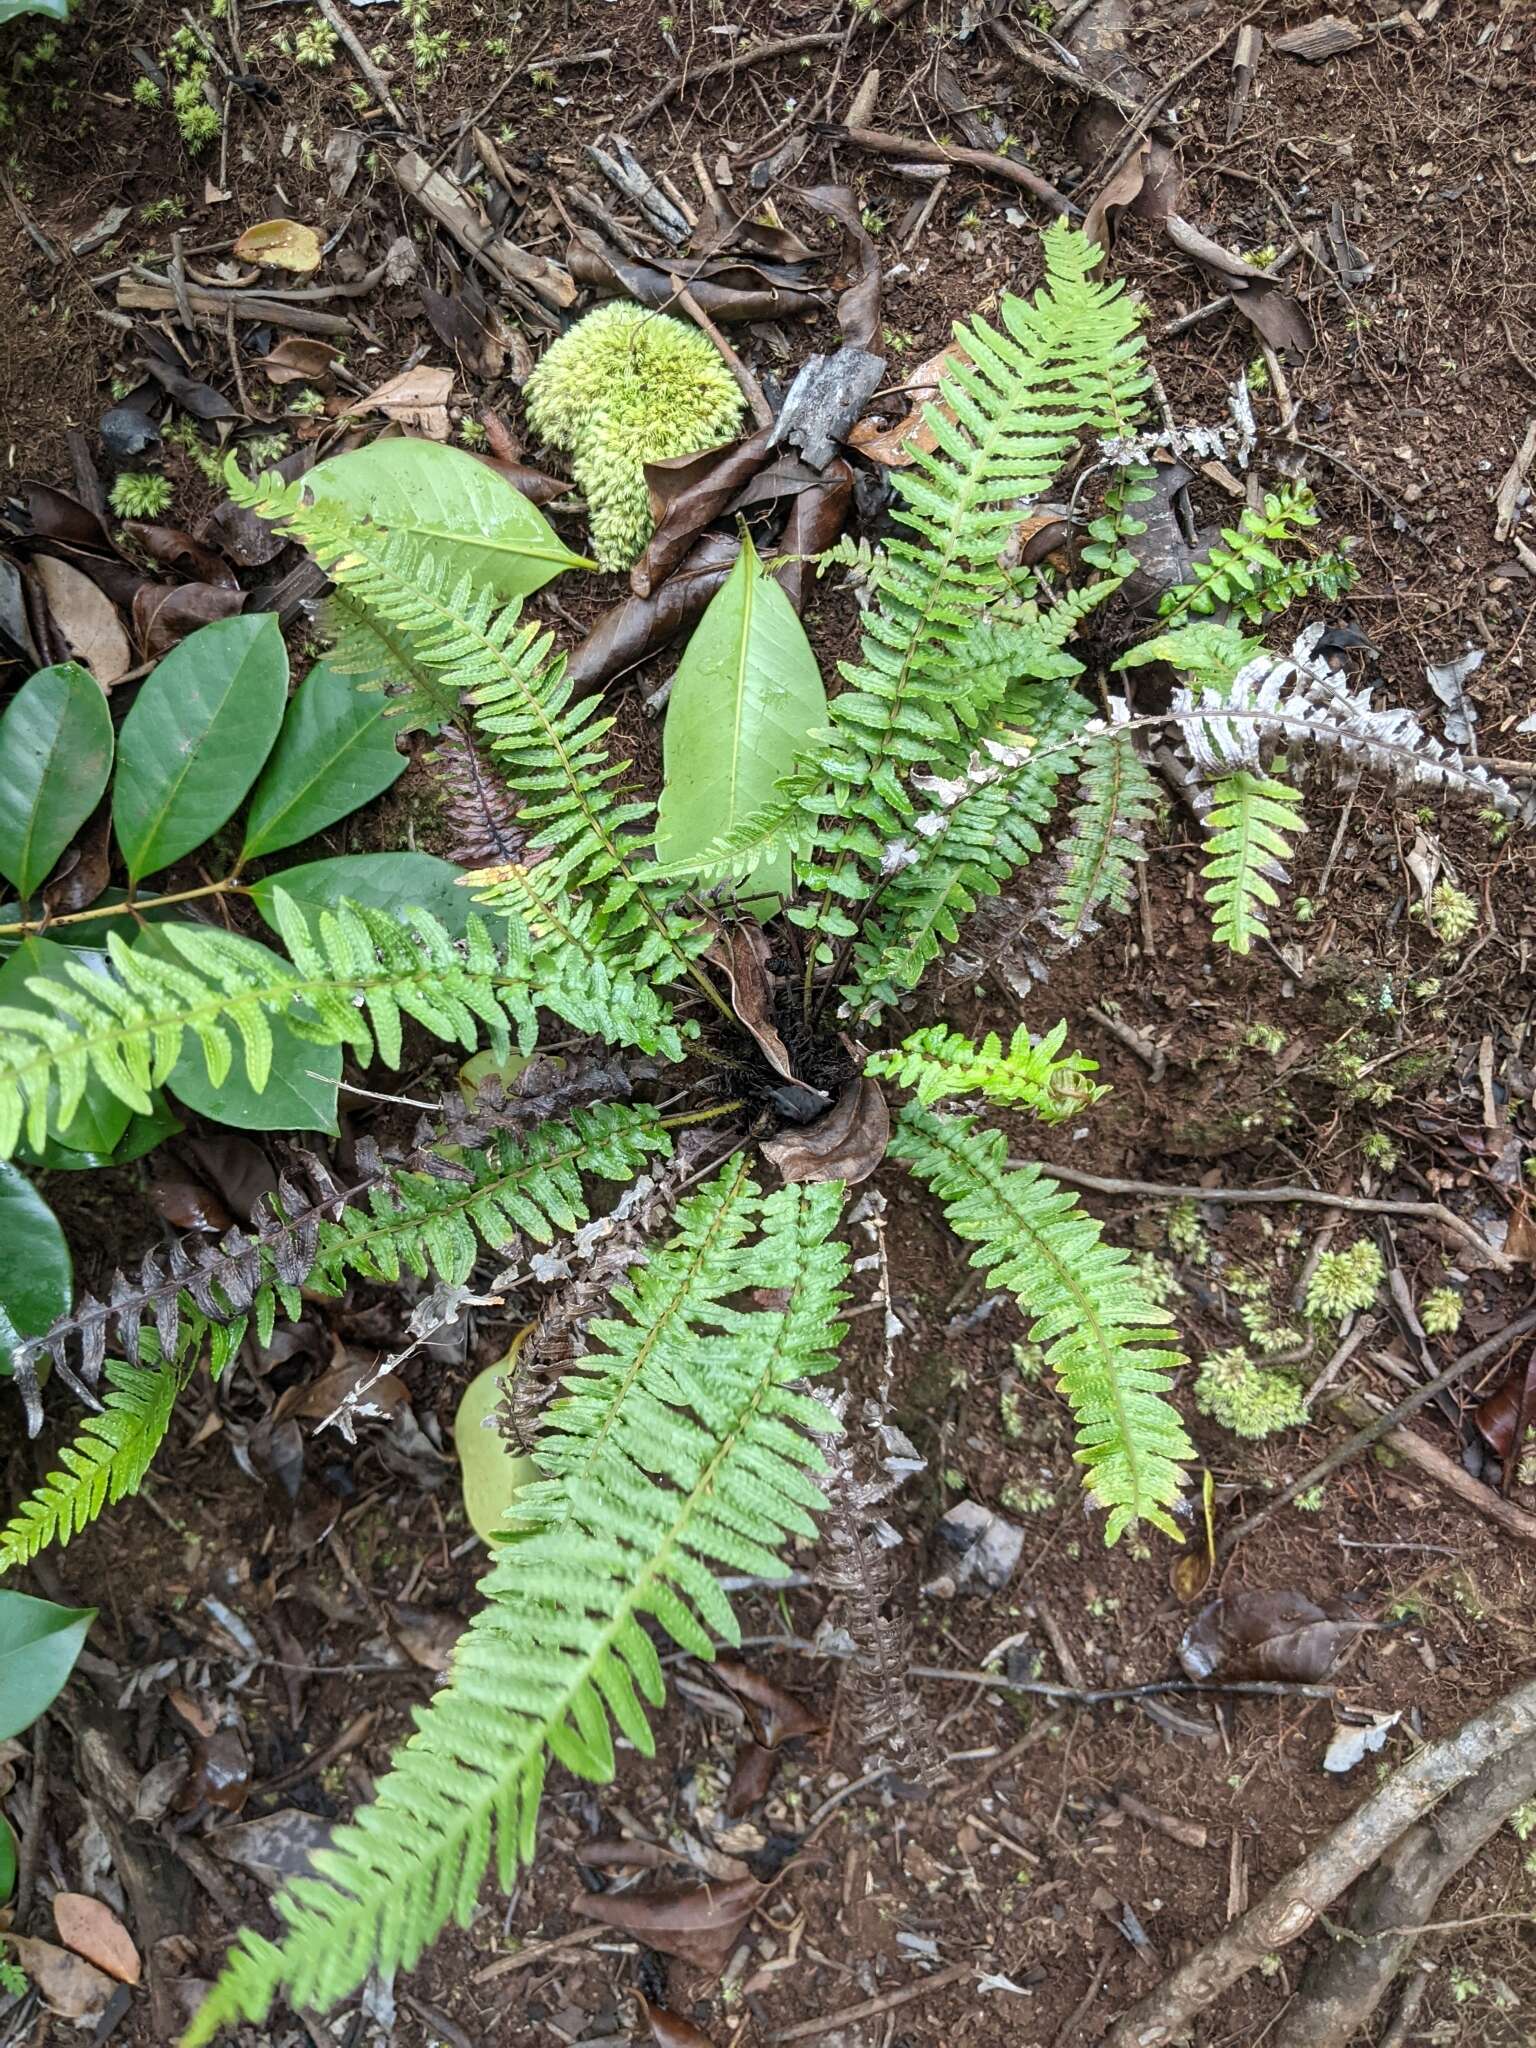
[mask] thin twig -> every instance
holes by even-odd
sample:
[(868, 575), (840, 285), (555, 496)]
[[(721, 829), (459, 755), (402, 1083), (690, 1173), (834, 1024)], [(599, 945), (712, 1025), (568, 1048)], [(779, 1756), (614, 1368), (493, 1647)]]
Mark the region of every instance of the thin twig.
[(668, 275), (677, 302), (713, 344), (737, 383), (759, 427), (766, 428), (773, 426), (774, 415), (756, 378), (723, 336), (677, 273), (673, 272)]
[(1335, 1687), (1278, 1681), (1205, 1682), (1187, 1679), (1168, 1679), (1125, 1687), (1096, 1689), (1038, 1681), (1014, 1680), (986, 1670), (909, 1666), (906, 1675), (923, 1680), (973, 1683), (1023, 1695), (1043, 1697), (1053, 1701), (1087, 1706), (1135, 1700), (1164, 1694), (1227, 1696), (1278, 1696), (1329, 1699), (1335, 1696)]
[(984, 150), (948, 145), (880, 130), (844, 127), (837, 124), (818, 124), (816, 131), (828, 139), (865, 152), (911, 162), (942, 164), (985, 172), (1028, 191), (1062, 217), (1079, 217), (1082, 210), (1053, 184), (1024, 163)]
[(315, 0), (315, 4), (348, 52), (368, 87), (398, 129), (409, 132), (405, 118), (394, 98), (382, 73), (369, 55), (364, 45), (333, 0)]
[(844, 42), (846, 31), (839, 29), (766, 40), (690, 72), (686, 68), (676, 73), (642, 106), (634, 117), (635, 125), (643, 124), (664, 107), (670, 99), (687, 87), (698, 86), (718, 77), (728, 76), (751, 65), (816, 49), (837, 47)]
[(974, 1964), (963, 1963), (953, 1965), (915, 1983), (864, 2001), (858, 2004), (777, 2030), (764, 2037), (767, 2046), (810, 2039), (884, 2014), (976, 1974)]
[(1399, 1215), (1437, 1222), (1454, 1230), (1487, 1260), (1504, 1271), (1514, 1271), (1515, 1262), (1489, 1244), (1476, 1229), (1442, 1203), (1349, 1196), (1301, 1186), (1244, 1189), (1156, 1183), (1088, 1173), (1049, 1162), (1008, 1161), (1010, 1167), (1037, 1163), (1052, 1177), (1093, 1192), (1161, 1201), (1217, 1201), (1233, 1205), (1280, 1202), (1307, 1204), (1365, 1214)]
[(1313, 1467), (1301, 1474), (1225, 1535), (1218, 1546), (1218, 1556), (1229, 1555), (1237, 1543), (1298, 1496), (1386, 1436), (1458, 1379), (1491, 1360), (1536, 1327), (1536, 1308), (1526, 1310), (1499, 1331), (1463, 1355), (1391, 1409), (1374, 1418)]

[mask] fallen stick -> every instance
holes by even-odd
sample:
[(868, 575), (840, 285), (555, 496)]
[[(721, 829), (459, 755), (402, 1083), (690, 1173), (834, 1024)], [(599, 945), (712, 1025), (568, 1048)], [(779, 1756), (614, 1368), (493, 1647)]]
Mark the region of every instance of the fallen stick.
[(364, 81), (398, 130), (409, 132), (408, 123), (391, 93), (388, 83), (334, 0), (314, 0), (318, 9), (348, 52)]
[(1275, 2037), (1274, 2048), (1344, 2048), (1367, 2022), (1402, 1969), (1421, 1934), (1435, 1932), (1434, 1909), (1444, 1889), (1536, 1789), (1536, 1737), (1528, 1737), (1450, 1794), (1431, 1818), (1417, 1823), (1389, 1848), (1357, 1890), (1340, 1936), (1313, 1956)]
[(1398, 1838), (1461, 1785), (1522, 1741), (1536, 1734), (1536, 1682), (1520, 1686), (1451, 1735), (1424, 1747), (1262, 1898), (1116, 2021), (1105, 2037), (1104, 2048), (1159, 2048), (1187, 2033), (1194, 2018), (1265, 1957), (1304, 1934), (1342, 1892), (1364, 1874)]
[[(227, 307), (233, 309), (236, 319), (259, 322), (310, 335), (349, 337), (356, 331), (346, 318), (243, 291), (221, 291), (187, 284), (184, 297), (193, 312), (213, 320), (222, 327)], [(177, 295), (170, 284), (157, 284), (129, 276), (118, 281), (115, 304), (126, 310), (165, 311), (178, 309)]]
[(558, 313), (571, 306), (579, 294), (566, 267), (528, 252), (489, 226), (457, 183), (432, 167), (416, 151), (404, 150), (388, 166), (402, 191), (412, 198), (502, 285), (521, 304), (530, 292), (547, 308)]
[[(1468, 1473), (1457, 1460), (1412, 1430), (1396, 1426), (1382, 1433), (1380, 1440), (1392, 1452), (1517, 1541), (1536, 1548), (1536, 1517)], [(1343, 1394), (1332, 1397), (1328, 1405), (1348, 1420), (1362, 1426), (1373, 1426), (1381, 1419), (1378, 1411), (1359, 1397)]]
[(766, 2043), (771, 2045), (810, 2039), (870, 2018), (875, 2018), (976, 1974), (973, 1964), (963, 1963), (950, 1966), (903, 1988), (882, 1994), (836, 2012), (793, 2024), (766, 2035)]
[(1217, 1551), (1222, 1558), (1230, 1554), (1238, 1542), (1283, 1507), (1349, 1461), (1382, 1440), (1455, 1381), (1493, 1359), (1515, 1341), (1536, 1329), (1536, 1309), (1529, 1309), (1459, 1358), (1392, 1408), (1380, 1414), (1370, 1412), (1368, 1422), (1316, 1464), (1287, 1485), (1223, 1537)]
[(1041, 175), (1019, 161), (984, 150), (940, 144), (928, 140), (872, 129), (844, 127), (837, 124), (817, 124), (815, 131), (829, 139), (872, 154), (918, 163), (931, 163), (970, 168), (1001, 178), (1033, 194), (1060, 216), (1079, 217), (1082, 210)]
[(1514, 1270), (1514, 1261), (1487, 1242), (1475, 1228), (1442, 1203), (1407, 1200), (1388, 1200), (1344, 1195), (1302, 1186), (1233, 1189), (1159, 1183), (1096, 1175), (1045, 1161), (1009, 1161), (1010, 1166), (1035, 1164), (1052, 1177), (1087, 1190), (1107, 1194), (1168, 1201), (1218, 1201), (1236, 1205), (1290, 1201), (1357, 1213), (1398, 1215), (1436, 1222), (1453, 1230), (1476, 1249), (1483, 1258), (1505, 1272)]
[(739, 388), (760, 429), (773, 427), (774, 415), (757, 380), (700, 305), (684, 281), (673, 271), (668, 274), (678, 303), (715, 347)]

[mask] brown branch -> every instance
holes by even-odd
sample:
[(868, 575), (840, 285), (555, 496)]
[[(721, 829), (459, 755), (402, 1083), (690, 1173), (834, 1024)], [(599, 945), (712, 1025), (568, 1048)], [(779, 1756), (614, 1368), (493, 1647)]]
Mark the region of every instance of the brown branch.
[(636, 126), (648, 120), (685, 88), (699, 85), (756, 64), (812, 50), (839, 46), (846, 40), (846, 30), (839, 29), (766, 40), (690, 72), (685, 68), (672, 76), (640, 109), (634, 119)]
[(837, 124), (818, 124), (816, 132), (830, 139), (874, 155), (890, 157), (909, 162), (939, 164), (973, 169), (1003, 179), (1038, 197), (1058, 215), (1078, 217), (1082, 210), (1045, 178), (1021, 162), (984, 150), (944, 144), (875, 129), (843, 127)]
[(1053, 1178), (1096, 1193), (1166, 1201), (1217, 1201), (1235, 1205), (1278, 1202), (1308, 1204), (1355, 1213), (1396, 1215), (1437, 1222), (1455, 1232), (1489, 1262), (1506, 1272), (1515, 1270), (1515, 1261), (1488, 1243), (1475, 1228), (1442, 1203), (1349, 1196), (1302, 1186), (1238, 1189), (1160, 1183), (1096, 1175), (1046, 1161), (1008, 1161), (1009, 1166), (1036, 1165)]
[(314, 0), (318, 9), (348, 52), (367, 86), (399, 131), (410, 132), (405, 118), (393, 97), (386, 79), (367, 51), (361, 40), (333, 0)]
[(1536, 1791), (1536, 1737), (1527, 1737), (1452, 1793), (1433, 1816), (1409, 1829), (1385, 1854), (1355, 1894), (1341, 1936), (1314, 1954), (1275, 2038), (1274, 2048), (1345, 2048), (1365, 2026), (1423, 1934), (1457, 1929), (1480, 1922), (1433, 1921), (1433, 1910), (1446, 1886), (1481, 1850), (1515, 1810)]
[[(1449, 1492), (1515, 1540), (1536, 1548), (1536, 1517), (1466, 1471), (1457, 1459), (1409, 1429), (1394, 1426), (1380, 1435), (1380, 1441), (1443, 1490)], [(1329, 1405), (1348, 1420), (1374, 1430), (1383, 1419), (1366, 1401), (1341, 1393), (1330, 1400)]]
[(1104, 2048), (1158, 2048), (1187, 2034), (1195, 2017), (1262, 1959), (1305, 1933), (1340, 1894), (1366, 1872), (1388, 1848), (1452, 1792), (1536, 1732), (1536, 1682), (1520, 1686), (1450, 1736), (1425, 1746), (1269, 1891), (1118, 2020), (1105, 2037)]
[[(1239, 1542), (1285, 1505), (1392, 1432), (1455, 1381), (1498, 1356), (1508, 1346), (1536, 1328), (1536, 1309), (1528, 1309), (1479, 1345), (1460, 1356), (1435, 1377), (1408, 1395), (1393, 1408), (1376, 1416), (1314, 1466), (1295, 1479), (1222, 1538), (1218, 1554), (1228, 1556)], [(1410, 1438), (1413, 1443), (1422, 1445), (1422, 1439)]]
[(769, 2046), (814, 2038), (866, 2019), (875, 2018), (976, 1974), (974, 1964), (964, 1963), (951, 1966), (917, 1982), (832, 2013), (797, 2023), (769, 2034), (764, 2038)]
[(774, 415), (757, 380), (700, 305), (686, 284), (676, 272), (670, 272), (669, 279), (677, 302), (713, 344), (743, 394), (759, 428), (770, 428), (774, 423)]
[(1165, 1679), (1125, 1687), (1097, 1689), (1039, 1681), (1012, 1680), (997, 1673), (979, 1669), (954, 1669), (908, 1665), (907, 1676), (921, 1680), (975, 1683), (1022, 1695), (1037, 1696), (1071, 1704), (1089, 1705), (1136, 1700), (1164, 1694), (1230, 1696), (1280, 1696), (1325, 1699), (1335, 1696), (1335, 1687), (1282, 1681), (1205, 1682), (1187, 1679)]

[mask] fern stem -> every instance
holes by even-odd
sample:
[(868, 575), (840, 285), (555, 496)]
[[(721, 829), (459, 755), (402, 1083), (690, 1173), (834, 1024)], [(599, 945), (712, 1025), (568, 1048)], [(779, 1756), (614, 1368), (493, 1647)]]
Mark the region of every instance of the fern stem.
[(34, 920), (0, 923), (0, 937), (23, 937), (35, 934), (45, 934), (53, 929), (120, 915), (142, 915), (147, 912), (167, 906), (214, 896), (251, 894), (251, 885), (241, 881), (238, 870), (219, 881), (147, 899), (128, 898), (119, 903), (97, 906), (76, 912)]

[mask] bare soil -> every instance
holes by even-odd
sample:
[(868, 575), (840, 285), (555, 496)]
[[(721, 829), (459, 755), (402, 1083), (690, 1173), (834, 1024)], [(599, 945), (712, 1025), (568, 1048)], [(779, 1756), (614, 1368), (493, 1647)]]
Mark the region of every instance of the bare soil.
[[(671, 1701), (652, 1762), (629, 1753), (611, 1788), (552, 1784), (537, 1867), (395, 1986), (398, 2005), (335, 2027), (276, 2015), (261, 2040), (551, 2045), (646, 2038), (636, 1987), (693, 2020), (718, 2047), (812, 2037), (839, 2048), (1072, 2048), (1288, 1868), (1419, 1738), (1445, 1733), (1528, 1671), (1536, 1628), (1536, 1557), (1386, 1455), (1345, 1466), (1313, 1505), (1276, 1512), (1208, 1591), (1291, 1587), (1381, 1619), (1340, 1673), (1336, 1698), (1053, 1705), (950, 1677), (915, 1684), (943, 1767), (937, 1789), (869, 1782), (832, 1664), (804, 1652), (827, 1608), (815, 1584), (740, 1597), (751, 1663), (820, 1710), (826, 1727), (786, 1754), (767, 1804), (742, 1823), (720, 1815), (738, 1732), (708, 1673)], [(1319, 341), (1287, 374), (1327, 541), (1354, 540), (1361, 578), (1337, 611), (1380, 651), (1369, 671), (1438, 730), (1424, 664), (1487, 649), (1471, 687), (1485, 753), (1529, 754), (1535, 581), (1493, 531), (1492, 497), (1536, 408), (1536, 17), (1493, 0), (1357, 9), (1364, 46), (1313, 66), (1267, 52), (1235, 140), (1227, 140), (1231, 32), (1244, 17), (1277, 34), (1323, 10), (1196, 3), (1136, 7), (1131, 52), (1153, 80), (1175, 78), (1188, 216), (1234, 250), (1272, 249), (1332, 218), (1373, 269), (1354, 287), (1305, 258), (1289, 270)], [(1078, 1128), (1015, 1131), (1018, 1151), (1098, 1173), (1208, 1187), (1204, 1245), (1172, 1253), (1185, 1346), (1197, 1357), (1241, 1340), (1230, 1274), (1258, 1272), (1283, 1307), (1327, 1212), (1219, 1206), (1221, 1188), (1287, 1182), (1448, 1202), (1485, 1225), (1518, 1222), (1530, 1144), (1536, 857), (1465, 811), (1364, 786), (1316, 796), (1293, 887), (1271, 946), (1237, 961), (1211, 946), (1191, 819), (1175, 808), (1148, 861), (1138, 911), (1057, 961), (1023, 1007), (1034, 1029), (1063, 1017), (1114, 1092)], [(414, 1431), (378, 1426), (354, 1447), (273, 1420), (274, 1405), (346, 1350), (382, 1351), (400, 1328), (399, 1302), (363, 1288), (315, 1311), (297, 1350), (195, 1390), (148, 1488), (27, 1582), (103, 1608), (84, 1678), (136, 1772), (187, 1750), (186, 1703), (235, 1727), (250, 1759), (244, 1798), (168, 1816), (164, 1839), (193, 1851), (176, 1936), (151, 1954), (164, 2002), (135, 1992), (110, 2037), (163, 2040), (242, 1914), (265, 1926), (270, 1883), (195, 1854), (235, 1822), (286, 1809), (336, 1819), (368, 1794), (471, 1606), (478, 1559), (444, 1448), (463, 1384), (504, 1349), (519, 1305), (409, 1368)], [(351, 60), (312, 72), (275, 47), (309, 12), (245, 5), (237, 22), (250, 90), (230, 89), (227, 151), (193, 159), (132, 86), (179, 25), (175, 10), (86, 5), (49, 56), (4, 86), (0, 413), (6, 484), (71, 481), (70, 427), (91, 445), (130, 342), (96, 276), (277, 214), (313, 222), (368, 265), (403, 231), (420, 237), (435, 286), (451, 288), (444, 254), (370, 157), (343, 201), (329, 192), (325, 144), (360, 115)], [(1172, 1593), (1163, 1539), (1106, 1549), (1082, 1504), (1061, 1402), (1020, 1374), (1020, 1322), (981, 1291), (930, 1204), (888, 1167), (898, 1416), (929, 1462), (897, 1502), (914, 1665), (972, 1674), (1002, 1645), (1016, 1674), (1118, 1687), (1170, 1676), (1190, 1612)], [(917, 136), (954, 133), (935, 84), (942, 65), (1027, 162), (1071, 190), (1073, 95), (1005, 54), (973, 9), (919, 0), (894, 29), (835, 13), (845, 42), (685, 89), (646, 122), (636, 112), (667, 77), (759, 39), (820, 31), (821, 11), (786, 0), (747, 19), (693, 4), (667, 17), (633, 1), (510, 10), (434, 0), (427, 29), (449, 39), (436, 77), (414, 71), (404, 9), (344, 6), (432, 154), (501, 87), (483, 125), (535, 187), (580, 171), (582, 145), (612, 130), (692, 197), (694, 152), (746, 172), (822, 93), (840, 114), (871, 62), (881, 70), (875, 125)], [(893, 382), (944, 344), (953, 318), (1034, 281), (1039, 206), (985, 174), (954, 170), (915, 246), (896, 247), (897, 227), (928, 186), (817, 134), (772, 192), (785, 221), (829, 246), (795, 188), (843, 179), (883, 231), (883, 338)], [(761, 1869), (821, 1816), (721, 1986), (613, 1936), (538, 1949), (582, 1928), (580, 1844), (619, 1832)], [(1536, 2038), (1529, 1853), (1507, 1830), (1442, 1901), (1434, 1977), (1411, 2040), (1504, 2047)], [(75, 1231), (83, 1285), (160, 1239), (141, 1168), (49, 1182)], [(992, 1504), (1027, 1528), (1021, 1569), (999, 1593), (938, 1597), (934, 1525), (957, 1498)], [(1252, 1443), (1194, 1415), (1192, 1427), (1228, 1525), (1323, 1454), (1337, 1426)], [(1176, 416), (1209, 420), (1258, 351), (1230, 311), (1161, 344), (1156, 359)], [(1153, 333), (1215, 289), (1146, 222), (1123, 219), (1112, 260), (1146, 299)], [(365, 300), (351, 366), (367, 385), (442, 349), (410, 288)], [(1200, 2022), (1201, 2048), (1260, 2042), (1295, 1988), (1304, 1955), (1288, 1950)], [(1436, 843), (1481, 913), (1473, 940), (1446, 952), (1411, 911), (1415, 835)], [(90, 1818), (55, 1716), (46, 1882), (81, 1889)], [(439, 843), (434, 778), (419, 767), (354, 832), (355, 844)], [(1021, 1004), (981, 956), (918, 1011), (1008, 1030)], [(1456, 1245), (1385, 1217), (1364, 1221), (1419, 1301), (1456, 1266)], [(1517, 1274), (1470, 1273), (1463, 1330), (1436, 1358), (1502, 1327), (1530, 1298), (1529, 1250)], [(1338, 1712), (1354, 1706), (1402, 1714), (1382, 1754), (1341, 1779), (1320, 1766)], [(783, 385), (809, 350), (837, 344), (830, 294), (814, 320), (733, 335)], [(1168, 1256), (1168, 1205), (1092, 1197), (1114, 1240)], [(1478, 1469), (1469, 1406), (1521, 1355), (1415, 1426)], [(513, 359), (500, 381), (462, 377), (455, 406), (521, 423)], [(849, 645), (853, 605), (832, 579), (806, 615), (824, 657)], [(177, 522), (193, 528), (219, 494), (174, 450)], [(193, 375), (233, 388), (224, 335), (182, 339)], [(112, 245), (77, 261), (67, 247), (113, 204), (132, 209)], [(1266, 465), (1286, 453), (1279, 396), (1255, 378)], [(853, 1322), (855, 1380), (879, 1369), (879, 1314)], [(0, 82), (46, 31), (27, 21), (0, 32)], [(12, 1450), (8, 1499), (44, 1467), (54, 1437)], [(599, 48), (609, 55), (528, 78), (507, 65)], [(896, 1997), (952, 1963), (981, 1972), (902, 2003)], [(1377, 1344), (1420, 1376), (1412, 1346), (1389, 1320)], [(584, 619), (618, 584), (574, 590), (559, 594)], [(1120, 1791), (1179, 1824), (1171, 1833), (1116, 1806)], [(627, 695), (615, 706), (639, 753), (648, 727)], [(1383, 1392), (1397, 1385), (1368, 1352), (1350, 1367)], [(46, 2018), (6, 2042), (73, 2038)], [(1103, 1019), (1159, 1050), (1158, 1075)], [(1231, 519), (1231, 502), (1202, 482), (1202, 514)], [(1367, 1100), (1342, 1051), (1391, 1091)], [(1398, 1150), (1389, 1170), (1361, 1149), (1373, 1133)], [(205, 30), (229, 55), (233, 10)], [(1536, 1510), (1523, 1466), (1509, 1497)]]

